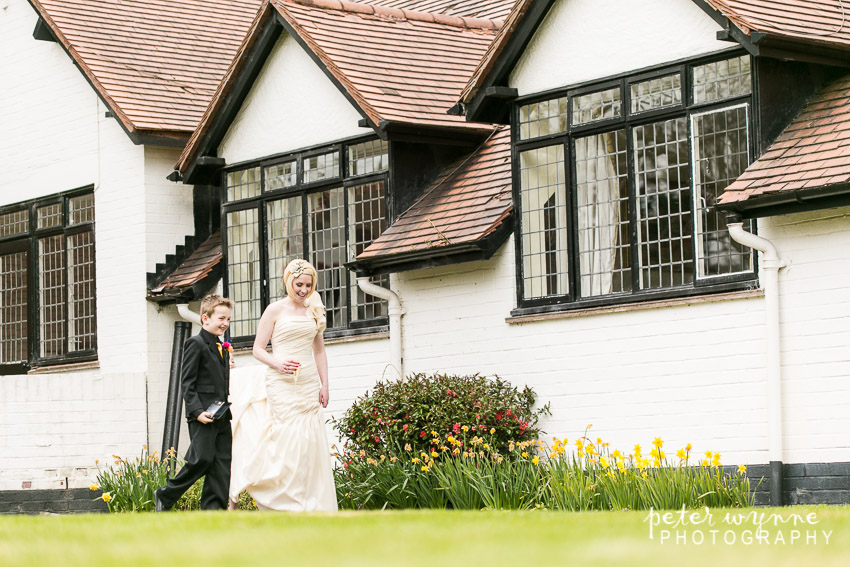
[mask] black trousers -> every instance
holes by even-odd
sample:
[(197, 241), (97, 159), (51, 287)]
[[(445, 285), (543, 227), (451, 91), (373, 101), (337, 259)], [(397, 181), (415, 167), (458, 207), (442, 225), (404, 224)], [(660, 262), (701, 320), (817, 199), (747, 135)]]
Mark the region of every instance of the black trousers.
[(203, 424), (197, 421), (188, 423), (191, 442), (186, 455), (186, 462), (177, 475), (167, 481), (166, 487), (160, 492), (160, 498), (166, 509), (171, 508), (190, 487), (201, 477), (205, 477), (200, 503), (203, 510), (213, 510), (228, 509), (232, 446), (232, 434), (230, 421), (221, 420), (208, 424)]

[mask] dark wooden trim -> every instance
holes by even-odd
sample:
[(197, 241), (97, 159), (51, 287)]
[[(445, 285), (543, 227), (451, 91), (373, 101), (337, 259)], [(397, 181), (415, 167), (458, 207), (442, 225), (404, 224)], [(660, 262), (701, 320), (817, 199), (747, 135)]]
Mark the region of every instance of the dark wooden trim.
[(495, 97), (488, 95), (488, 88), (493, 87), (506, 87), (507, 78), (528, 45), (537, 30), (556, 0), (539, 0), (532, 3), (525, 14), (517, 23), (500, 54), (496, 57), (473, 98), (466, 104), (466, 120), (474, 122), (486, 122), (509, 123), (510, 99)]
[(716, 205), (717, 209), (724, 212), (733, 212), (738, 213), (744, 218), (749, 219), (841, 207), (850, 206), (850, 184), (844, 184), (773, 194), (761, 195), (742, 201)]
[[(282, 27), (275, 17), (266, 17), (266, 21), (261, 24), (254, 43), (245, 55), (241, 66), (232, 80), (232, 84), (224, 95), (215, 115), (211, 118), (210, 125), (195, 148), (194, 156), (185, 167), (182, 175), (184, 184), (193, 184), (201, 182), (208, 182), (217, 176), (217, 168), (203, 168), (197, 163), (199, 156), (215, 156), (217, 148), (237, 114), (279, 37)], [(266, 6), (266, 10), (274, 9)]]
[(33, 38), (37, 40), (59, 43), (57, 38), (53, 31), (41, 15), (40, 14), (32, 33)]

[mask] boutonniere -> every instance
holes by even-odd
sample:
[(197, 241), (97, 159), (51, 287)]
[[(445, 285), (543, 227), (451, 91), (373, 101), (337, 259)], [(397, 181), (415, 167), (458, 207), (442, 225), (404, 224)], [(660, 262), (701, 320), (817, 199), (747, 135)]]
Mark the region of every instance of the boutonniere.
[(221, 343), (221, 346), (227, 350), (230, 355), (234, 354), (233, 353), (233, 349), (231, 344), (229, 341), (225, 341)]

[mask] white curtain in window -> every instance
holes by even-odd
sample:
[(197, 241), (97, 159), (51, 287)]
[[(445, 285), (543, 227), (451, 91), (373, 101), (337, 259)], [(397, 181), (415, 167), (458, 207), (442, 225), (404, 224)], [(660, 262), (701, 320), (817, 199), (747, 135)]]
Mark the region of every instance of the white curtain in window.
[(613, 274), (618, 247), (618, 229), (620, 221), (619, 200), (619, 182), (616, 164), (617, 152), (615, 141), (616, 131), (582, 138), (576, 140), (576, 156), (579, 250), (582, 297), (603, 295), (612, 293)]

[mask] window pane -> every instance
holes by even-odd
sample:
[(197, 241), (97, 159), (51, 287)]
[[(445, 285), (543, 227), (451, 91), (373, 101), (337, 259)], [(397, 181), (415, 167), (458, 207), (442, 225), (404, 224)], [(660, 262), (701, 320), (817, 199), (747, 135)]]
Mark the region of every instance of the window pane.
[(567, 131), (568, 125), (568, 101), (567, 96), (555, 99), (548, 100), (521, 106), (519, 110), (519, 117), (520, 139), (524, 140)]
[(231, 336), (238, 336), (254, 335), (261, 312), (260, 252), (258, 210), (255, 208), (227, 213), (228, 296), (235, 302), (231, 323)]
[(339, 151), (328, 153), (303, 159), (304, 175), (304, 183), (309, 183), (339, 177)]
[(318, 288), (325, 304), (328, 328), (345, 327), (348, 323), (347, 306), (348, 302), (347, 293), (346, 269), (343, 264), (346, 260), (344, 191), (341, 187), (308, 195), (308, 228), (310, 240), (311, 262), (318, 271)]
[(288, 162), (273, 165), (265, 168), (265, 191), (271, 191), (297, 186), (297, 177), (296, 172), (297, 162), (293, 160)]
[(700, 276), (712, 276), (749, 271), (753, 270), (751, 250), (732, 240), (726, 227), (724, 215), (715, 209), (716, 198), (748, 167), (748, 147), (747, 106), (743, 106), (692, 116), (693, 147), (695, 168), (694, 181), (697, 198), (696, 206), (697, 216), (697, 256)]
[(282, 274), (283, 270), (290, 261), (304, 257), (303, 238), (302, 205), (302, 196), (274, 201), (267, 204), (267, 225), (269, 269), (269, 295), (272, 302), (286, 296), (286, 292)]
[(678, 105), (682, 103), (681, 75), (677, 73), (672, 75), (656, 78), (630, 85), (630, 107), (631, 113), (636, 113)]
[(64, 237), (60, 235), (39, 239), (38, 243), (39, 253), (39, 276), (40, 356), (44, 358), (58, 356), (66, 354), (65, 340), (66, 298)]
[(734, 58), (693, 67), (693, 95), (694, 103), (710, 102), (751, 93), (750, 55), (746, 55)]
[(94, 195), (92, 193), (69, 199), (69, 225), (74, 225), (82, 223), (93, 222), (95, 218), (94, 201)]
[(12, 236), (29, 232), (29, 211), (25, 209), (0, 215), (0, 237)]
[(520, 157), (520, 184), (522, 217), (521, 221), (523, 269), (523, 295), (526, 299), (569, 294), (567, 246), (567, 212), (564, 151), (562, 144), (521, 152)]
[(620, 87), (615, 88), (579, 96), (573, 98), (573, 102), (572, 123), (576, 125), (622, 116), (621, 101), (621, 96)]
[(638, 240), (641, 290), (684, 285), (693, 283), (692, 221), (691, 208), (692, 199), (689, 180), (689, 160), (687, 119), (683, 117), (633, 128), (637, 182), (636, 194), (637, 198)]
[(626, 134), (624, 130), (575, 139), (575, 159), (578, 214), (578, 239), (581, 291), (582, 297), (595, 296), (632, 290), (630, 266)]
[(37, 208), (37, 228), (39, 229), (55, 227), (62, 225), (62, 203), (56, 203)]
[(94, 251), (93, 232), (84, 232), (67, 237), (68, 290), (69, 352), (95, 349), (95, 304)]
[(230, 202), (257, 196), (260, 194), (261, 183), (260, 182), (260, 167), (249, 168), (249, 169), (226, 173), (226, 200)]
[[(386, 229), (385, 183), (381, 181), (348, 188), (349, 244), (348, 260), (352, 260)], [(363, 293), (356, 284), (356, 279), (351, 276), (352, 319), (370, 319), (387, 316), (387, 304), (385, 300)], [(385, 275), (372, 279), (372, 282), (389, 288), (389, 278)]]
[(28, 357), (27, 318), (27, 251), (0, 255), (0, 363), (9, 363), (26, 361)]
[(381, 140), (373, 140), (371, 141), (353, 145), (348, 147), (348, 158), (349, 170), (348, 175), (353, 176), (360, 175), (388, 170), (388, 142)]

